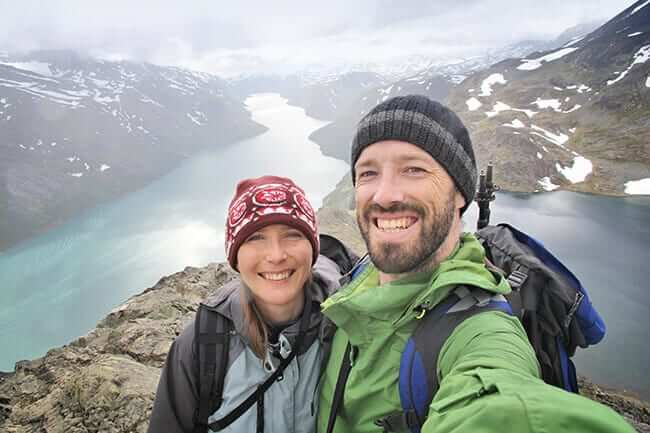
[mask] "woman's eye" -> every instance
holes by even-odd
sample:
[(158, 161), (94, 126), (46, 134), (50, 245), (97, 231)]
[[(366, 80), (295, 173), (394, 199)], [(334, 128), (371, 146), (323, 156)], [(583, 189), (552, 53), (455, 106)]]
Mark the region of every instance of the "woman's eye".
[(263, 238), (263, 236), (259, 234), (254, 234), (247, 238), (245, 242), (252, 242), (256, 241), (264, 239)]
[(287, 232), (287, 237), (291, 239), (304, 239), (305, 237), (303, 233), (297, 230), (293, 230), (289, 232)]

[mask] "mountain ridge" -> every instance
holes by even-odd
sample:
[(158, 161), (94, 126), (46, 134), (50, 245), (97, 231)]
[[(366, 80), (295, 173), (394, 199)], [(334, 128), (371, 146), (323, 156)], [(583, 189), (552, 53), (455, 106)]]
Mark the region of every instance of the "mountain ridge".
[(216, 146), (223, 146), (264, 132), (266, 128), (254, 122), (240, 100), (229, 92), (229, 84), (217, 77), (173, 67), (164, 67), (143, 63), (99, 60), (66, 51), (46, 51), (5, 57), (0, 62), (0, 204), (0, 250), (61, 223), (81, 211), (139, 188), (165, 173), (196, 152)]

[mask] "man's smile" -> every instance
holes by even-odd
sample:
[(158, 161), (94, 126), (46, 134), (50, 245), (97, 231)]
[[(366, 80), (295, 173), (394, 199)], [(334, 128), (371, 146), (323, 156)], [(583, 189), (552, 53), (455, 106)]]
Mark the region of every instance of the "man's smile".
[(417, 217), (407, 216), (405, 217), (378, 217), (373, 219), (374, 224), (380, 231), (385, 232), (392, 232), (401, 231), (407, 229), (417, 222)]

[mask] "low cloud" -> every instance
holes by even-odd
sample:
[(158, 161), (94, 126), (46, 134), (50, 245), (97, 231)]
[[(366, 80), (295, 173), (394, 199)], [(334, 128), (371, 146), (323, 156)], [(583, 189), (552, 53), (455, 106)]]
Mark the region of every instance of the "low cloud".
[(616, 0), (471, 0), (461, 2), (454, 0), (397, 2), (389, 0), (332, 0), (328, 2), (307, 2), (292, 0), (279, 0), (271, 2), (245, 0), (223, 4), (205, 0), (184, 4), (178, 2), (145, 0), (138, 2), (120, 0), (104, 3), (70, 0), (62, 2), (44, 2), (32, 0), (13, 2), (2, 0), (0, 26), (0, 49), (12, 52), (42, 49), (70, 49), (104, 57), (128, 59), (195, 68), (223, 75), (257, 72), (282, 72), (311, 65), (329, 66), (378, 63), (416, 56), (452, 57), (472, 55), (525, 38), (550, 39), (565, 29), (578, 23), (611, 17), (635, 2)]

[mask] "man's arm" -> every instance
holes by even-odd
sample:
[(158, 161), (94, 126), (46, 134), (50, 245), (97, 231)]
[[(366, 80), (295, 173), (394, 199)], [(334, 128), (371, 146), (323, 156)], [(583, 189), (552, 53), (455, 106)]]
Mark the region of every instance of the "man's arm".
[(533, 350), (519, 321), (515, 318), (499, 312), (486, 312), (469, 318), (456, 328), (441, 350), (438, 367), (440, 388), (431, 405), (427, 421), (422, 429), (422, 433), (451, 432), (555, 432), (565, 431), (578, 432), (635, 432), (615, 411), (576, 394), (570, 393), (545, 383), (539, 377), (539, 367)]
[(162, 371), (147, 433), (191, 433), (194, 426), (194, 415), (198, 405), (198, 389), (195, 379), (193, 365), (194, 361), (193, 348), (194, 326), (193, 321), (173, 343), (168, 354), (165, 365)]

